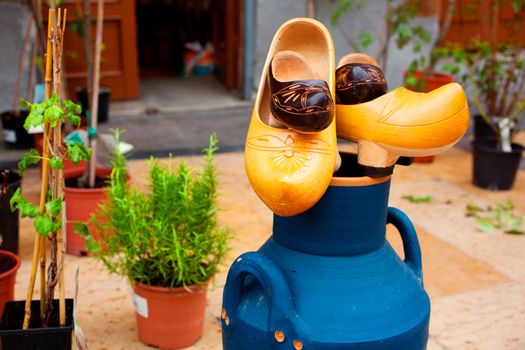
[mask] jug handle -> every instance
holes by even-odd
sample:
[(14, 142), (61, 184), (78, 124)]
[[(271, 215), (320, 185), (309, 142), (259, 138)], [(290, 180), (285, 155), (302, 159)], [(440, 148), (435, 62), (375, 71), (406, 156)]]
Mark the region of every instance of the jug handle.
[(410, 267), (422, 284), (423, 284), (423, 277), (421, 251), (416, 231), (411, 221), (406, 214), (396, 208), (390, 207), (388, 208), (387, 223), (393, 224), (399, 232), (402, 239), (405, 258), (404, 262)]
[[(291, 293), (287, 282), (284, 276), (280, 270), (271, 260), (261, 253), (255, 252), (249, 252), (241, 255), (231, 266), (228, 274), (223, 296), (223, 315), (222, 319), (223, 327), (235, 327), (237, 312), (237, 308), (240, 303), (241, 299), (244, 281), (247, 276), (252, 276), (259, 282), (269, 298), (269, 329), (272, 334), (278, 331), (284, 332), (286, 342), (296, 340), (301, 335), (307, 334), (305, 331), (305, 324), (298, 316), (293, 305)], [(226, 315), (229, 322), (225, 322)]]

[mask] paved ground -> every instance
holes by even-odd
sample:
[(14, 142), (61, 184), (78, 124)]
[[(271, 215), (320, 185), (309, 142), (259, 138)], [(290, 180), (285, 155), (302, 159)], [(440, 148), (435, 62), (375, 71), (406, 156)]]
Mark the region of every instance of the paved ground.
[[(471, 154), (459, 148), (438, 157), (433, 164), (415, 164), (410, 167), (397, 167), (393, 178), (390, 203), (406, 212), (416, 225), (422, 249), (426, 287), (432, 302), (429, 350), (525, 350), (525, 266), (524, 262), (525, 236), (509, 235), (497, 232), (487, 234), (476, 231), (473, 219), (464, 217), (466, 203), (473, 201), (481, 205), (492, 204), (505, 199), (513, 200), (518, 213), (525, 214), (525, 171), (519, 172), (513, 191), (494, 192), (477, 189), (471, 183)], [(78, 319), (85, 332), (91, 349), (148, 349), (137, 340), (133, 308), (126, 279), (108, 275), (92, 258), (67, 256), (66, 276), (71, 287), (73, 273), (79, 265), (81, 273)], [(217, 165), (220, 175), (220, 222), (229, 227), (233, 237), (233, 248), (226, 264), (245, 251), (255, 250), (267, 239), (271, 230), (271, 213), (258, 199), (252, 190), (245, 175), (242, 152), (230, 152), (217, 155)], [(220, 311), (222, 292), (227, 270), (226, 265), (217, 277), (209, 293), (204, 337), (190, 349), (220, 349)], [(22, 266), (17, 279), (16, 296), (22, 299), (28, 281), (29, 263), (34, 233), (30, 221), (22, 220), (21, 246)], [(129, 165), (136, 186), (144, 187), (146, 179), (146, 161), (133, 159)], [(38, 188), (37, 171), (32, 168), (24, 179), (24, 193), (36, 200)], [(412, 204), (401, 198), (405, 194), (420, 196), (430, 195), (434, 198), (430, 203)], [(388, 238), (398, 252), (402, 254), (401, 242), (395, 230), (389, 229)], [(197, 156), (189, 156), (188, 161), (194, 165), (202, 159)]]
[[(100, 125), (100, 133), (111, 133), (112, 129), (118, 128), (125, 131), (121, 138), (135, 147), (131, 155), (132, 158), (147, 158), (151, 155), (157, 156), (180, 155), (194, 154), (199, 153), (201, 149), (207, 145), (211, 133), (216, 132), (223, 152), (242, 150), (251, 114), (251, 106), (237, 106), (235, 107), (224, 107), (218, 110), (209, 110), (160, 112), (152, 114), (142, 113), (128, 115), (124, 114), (118, 114), (110, 117), (108, 122)], [(0, 141), (0, 168), (15, 167), (18, 161), (22, 158), (24, 150), (11, 149)]]

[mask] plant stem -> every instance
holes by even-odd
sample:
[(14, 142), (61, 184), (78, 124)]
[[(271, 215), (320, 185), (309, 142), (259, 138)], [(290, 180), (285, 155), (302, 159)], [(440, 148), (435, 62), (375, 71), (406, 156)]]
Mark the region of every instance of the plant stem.
[(475, 104), (478, 109), (478, 111), (484, 120), (492, 129), (495, 133), (497, 137), (498, 148), (501, 144), (501, 138), (498, 126), (496, 125), (487, 113), (484, 107), (480, 102), (479, 95), (473, 79), (475, 73), (473, 67), (470, 63), (468, 66), (469, 72), (469, 81), (470, 83), (472, 96)]
[(89, 176), (89, 187), (94, 188), (95, 184), (97, 148), (97, 141), (96, 136), (98, 117), (98, 103), (99, 101), (98, 96), (100, 81), (100, 67), (102, 43), (104, 12), (104, 0), (98, 0), (97, 11), (96, 36), (95, 49), (94, 75), (93, 78), (93, 93), (91, 109), (91, 127), (95, 133), (95, 138), (91, 139), (90, 147), (92, 150), (92, 158), (90, 163)]

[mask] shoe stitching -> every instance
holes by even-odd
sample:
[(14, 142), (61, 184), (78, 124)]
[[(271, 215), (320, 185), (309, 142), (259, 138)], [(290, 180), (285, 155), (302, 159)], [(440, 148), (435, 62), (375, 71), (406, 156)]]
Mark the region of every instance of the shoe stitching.
[[(380, 123), (389, 124), (384, 122), (389, 118), (397, 111), (409, 101), (410, 96), (405, 96), (402, 100), (387, 113), (381, 118), (377, 121)], [(384, 114), (385, 110), (390, 103), (395, 97), (396, 96), (392, 96), (391, 98), (384, 106), (381, 114)]]
[[(457, 115), (457, 114), (462, 112), (466, 109), (468, 109), (468, 104), (464, 106), (459, 110), (447, 117), (448, 118), (443, 119), (430, 123), (425, 124), (409, 125), (402, 125), (384, 122), (383, 124), (387, 125), (391, 125), (402, 128), (413, 128), (429, 126), (442, 123), (452, 118)], [(378, 121), (381, 122), (383, 121)]]

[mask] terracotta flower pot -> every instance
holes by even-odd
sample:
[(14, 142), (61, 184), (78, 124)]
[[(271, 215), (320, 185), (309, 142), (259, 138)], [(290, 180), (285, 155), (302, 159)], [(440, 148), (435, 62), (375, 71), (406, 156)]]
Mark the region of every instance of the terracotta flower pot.
[[(85, 247), (85, 239), (79, 235), (74, 230), (74, 224), (80, 222), (85, 222), (90, 218), (91, 214), (96, 213), (100, 204), (105, 200), (106, 196), (105, 187), (95, 188), (82, 188), (70, 187), (66, 184), (64, 193), (66, 206), (66, 252), (75, 255), (87, 255), (87, 251)], [(64, 169), (64, 179), (67, 180), (81, 176), (84, 172), (85, 168)], [(111, 169), (103, 168), (97, 168), (96, 175), (99, 178), (106, 178), (111, 174)], [(96, 232), (91, 233), (96, 237)]]
[(207, 287), (193, 286), (188, 287), (193, 292), (188, 292), (184, 287), (170, 288), (148, 286), (137, 283), (134, 288), (135, 295), (133, 296), (136, 312), (139, 340), (145, 344), (157, 347), (161, 349), (178, 349), (192, 345), (200, 339), (203, 333), (207, 291)]
[(6, 251), (0, 251), (0, 315), (3, 311), (5, 302), (14, 300), (14, 290), (16, 279), (16, 273), (20, 266), (20, 259), (14, 254), (10, 252)]
[[(414, 76), (418, 81), (423, 80), (424, 82), (423, 92), (429, 92), (434, 90), (449, 83), (455, 82), (454, 76), (449, 74), (437, 73), (424, 77), (424, 73), (421, 71), (415, 71)], [(435, 156), (424, 156), (422, 157), (415, 157), (414, 160), (415, 163), (431, 163), (435, 160)], [(406, 85), (407, 88), (417, 91), (414, 86)], [(405, 81), (407, 76), (407, 72), (404, 72)]]

